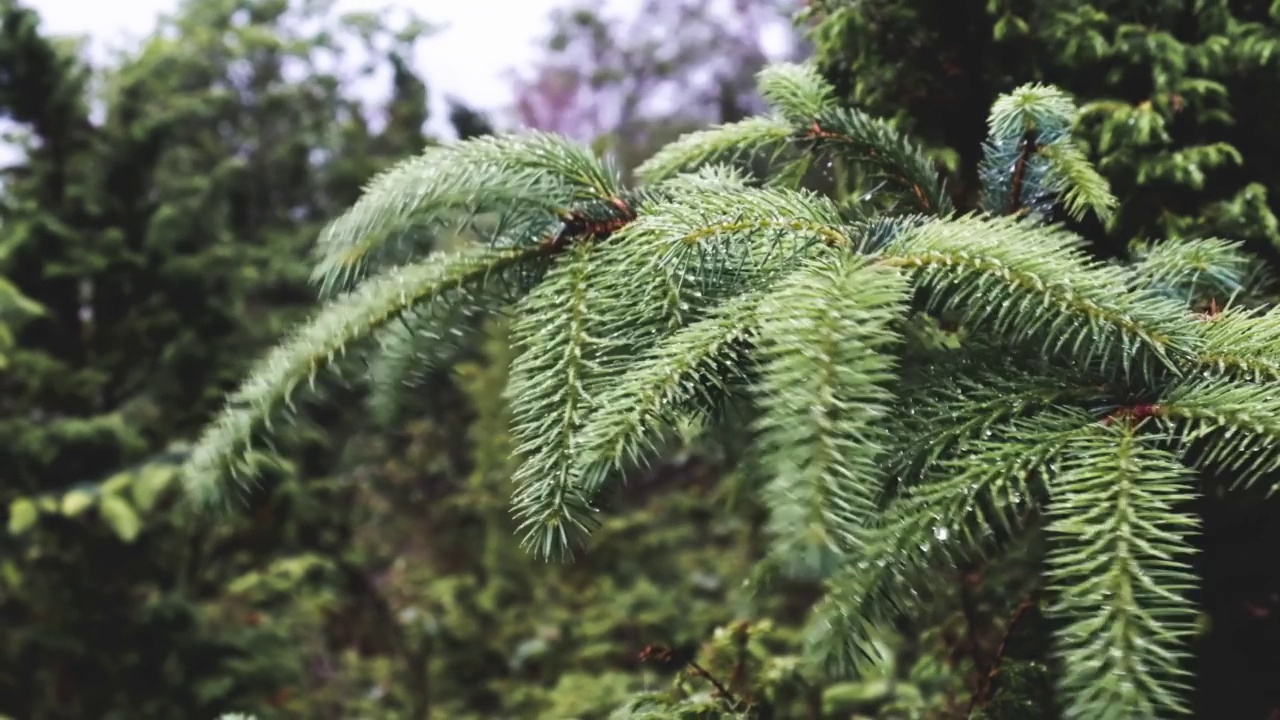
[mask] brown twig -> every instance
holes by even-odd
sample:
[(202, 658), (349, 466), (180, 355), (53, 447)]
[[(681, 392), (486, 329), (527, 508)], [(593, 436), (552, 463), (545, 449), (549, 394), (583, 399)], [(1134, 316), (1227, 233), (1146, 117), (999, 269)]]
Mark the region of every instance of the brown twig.
[[(693, 658), (689, 658), (682, 663), (695, 674), (710, 683), (716, 690), (719, 698), (728, 704), (728, 710), (736, 710), (739, 704), (737, 697), (723, 684)], [(646, 646), (638, 655), (641, 662), (653, 661), (665, 664), (670, 663), (675, 659), (675, 654), (671, 647), (661, 645)]]
[(594, 219), (581, 209), (566, 210), (560, 215), (561, 227), (559, 231), (544, 238), (542, 242), (543, 246), (553, 252), (561, 250), (568, 246), (572, 241), (583, 238), (592, 237), (603, 240), (637, 219), (637, 212), (621, 197), (610, 197), (605, 201), (613, 215), (609, 217)]
[[(978, 626), (980, 621), (978, 615), (978, 609), (975, 604), (973, 594), (974, 589), (982, 583), (982, 575), (980, 569), (973, 567), (962, 569), (960, 577), (960, 599), (961, 611), (964, 623), (964, 636), (960, 650), (961, 656), (967, 655), (973, 663), (974, 667), (973, 672), (979, 672), (981, 661), (981, 647), (978, 636)], [(970, 673), (970, 681), (976, 679)]]
[(1217, 318), (1221, 315), (1222, 309), (1217, 303), (1216, 298), (1211, 298), (1207, 307), (1203, 312), (1197, 314), (1198, 318), (1203, 321), (1211, 321)]
[(735, 636), (737, 655), (729, 681), (729, 687), (741, 689), (745, 680), (748, 653), (747, 644), (749, 640), (749, 625), (744, 621), (735, 626)]
[(729, 706), (729, 710), (734, 710), (738, 707), (739, 702), (735, 695), (709, 672), (695, 661), (691, 660), (687, 665), (696, 674), (701, 677), (714, 686), (720, 698), (724, 700)]
[[(850, 141), (851, 139), (841, 134), (824, 128), (819, 121), (815, 119), (807, 130), (803, 131), (799, 136), (804, 139), (814, 141), (823, 140), (842, 141)], [(907, 177), (899, 175), (895, 177), (896, 181), (906, 186), (913, 194), (923, 211), (930, 213), (934, 211), (931, 200), (926, 196), (924, 188)], [(866, 146), (861, 148), (867, 159), (879, 161), (874, 147)], [(860, 145), (866, 145), (861, 143), (854, 143)], [(885, 172), (891, 172), (887, 168)]]
[(981, 572), (976, 568), (970, 568), (963, 571), (960, 578), (961, 586), (961, 609), (965, 619), (966, 627), (966, 643), (969, 654), (976, 659), (980, 650), (977, 635), (978, 616), (977, 609), (973, 601), (972, 590), (982, 582)]
[(1021, 198), (1024, 184), (1027, 165), (1032, 155), (1038, 150), (1038, 146), (1033, 135), (1029, 132), (1020, 143), (1020, 154), (1014, 166), (1011, 187), (1011, 197), (1009, 213), (1017, 213), (1021, 208)]
[(1038, 600), (1038, 592), (1033, 592), (1029, 597), (1022, 601), (1015, 611), (1009, 622), (1001, 641), (978, 690), (971, 696), (965, 717), (971, 718), (975, 710), (986, 702), (996, 679), (1000, 672), (1002, 661), (1013, 633), (1019, 623), (1031, 608), (1035, 606)]
[(1119, 420), (1128, 420), (1134, 423), (1138, 423), (1147, 418), (1161, 415), (1163, 411), (1159, 404), (1141, 403), (1132, 406), (1119, 408), (1106, 416), (1100, 421), (1102, 425), (1110, 425)]

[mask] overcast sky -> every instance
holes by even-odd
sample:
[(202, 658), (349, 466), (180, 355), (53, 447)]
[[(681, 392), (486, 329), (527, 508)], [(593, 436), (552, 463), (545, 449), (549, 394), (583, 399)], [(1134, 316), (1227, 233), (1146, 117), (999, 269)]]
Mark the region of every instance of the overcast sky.
[[(389, 6), (410, 7), (430, 23), (448, 25), (443, 32), (421, 43), (417, 66), (425, 72), (432, 98), (432, 129), (440, 129), (444, 122), (446, 94), (456, 96), (475, 108), (485, 110), (503, 109), (511, 103), (510, 84), (503, 76), (506, 71), (536, 58), (537, 44), (549, 29), (548, 18), (551, 10), (567, 0), (411, 0), (339, 0), (341, 10), (373, 10)], [(88, 35), (97, 49), (106, 44), (118, 45), (151, 31), (159, 13), (172, 11), (177, 0), (26, 0), (26, 4), (41, 13), (46, 33)]]

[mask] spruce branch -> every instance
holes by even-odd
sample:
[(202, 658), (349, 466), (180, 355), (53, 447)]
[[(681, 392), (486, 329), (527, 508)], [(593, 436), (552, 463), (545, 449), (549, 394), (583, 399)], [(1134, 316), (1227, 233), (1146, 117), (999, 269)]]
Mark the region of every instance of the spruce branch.
[(882, 263), (915, 270), (926, 308), (932, 312), (957, 312), (965, 324), (976, 326), (1029, 350), (1034, 349), (1047, 356), (1064, 355), (1087, 369), (1122, 370), (1127, 377), (1135, 367), (1144, 376), (1162, 369), (1177, 371), (1179, 362), (1192, 356), (1200, 339), (1193, 321), (1174, 303), (1151, 293), (1128, 290), (1123, 269), (1088, 261), (1075, 236), (1006, 218), (986, 219), (972, 216), (930, 223), (886, 248)]
[(835, 207), (823, 198), (806, 192), (777, 189), (750, 188), (730, 194), (690, 193), (651, 206), (646, 213), (627, 227), (617, 244), (627, 246), (627, 252), (648, 257), (651, 267), (679, 285), (713, 298), (727, 297), (792, 266), (809, 249), (816, 245), (843, 246), (852, 245)]
[(595, 336), (606, 339), (608, 354), (602, 359), (603, 367), (610, 372), (619, 370), (613, 363), (629, 364), (636, 355), (651, 347), (654, 342), (674, 330), (701, 317), (717, 300), (693, 289), (678, 270), (662, 271), (657, 260), (671, 253), (671, 240), (647, 218), (662, 215), (667, 204), (674, 203), (676, 208), (688, 206), (688, 196), (727, 195), (749, 192), (744, 176), (725, 166), (710, 166), (695, 173), (678, 176), (648, 189), (643, 215), (612, 236), (612, 240), (591, 256), (593, 280), (601, 297), (601, 309), (589, 319), (589, 329)]
[(620, 174), (616, 168), (607, 165), (587, 148), (562, 136), (550, 132), (535, 131), (517, 135), (486, 135), (448, 146), (455, 154), (451, 162), (462, 165), (475, 164), (508, 168), (518, 171), (532, 171), (550, 179), (565, 193), (571, 203), (605, 200), (619, 196), (623, 190)]
[(1111, 222), (1120, 201), (1111, 193), (1109, 183), (1088, 160), (1083, 150), (1073, 143), (1066, 141), (1057, 144), (1040, 146), (1036, 152), (1046, 160), (1046, 191), (1057, 198), (1070, 217), (1081, 221), (1090, 210), (1103, 223)]
[(383, 172), (369, 183), (358, 202), (327, 227), (317, 243), (317, 264), (312, 276), (327, 296), (353, 287), (371, 269), (383, 264), (409, 261), (424, 249), (424, 243), (443, 233), (474, 227), (477, 216), (494, 213), (498, 218), (488, 232), (491, 240), (530, 238), (545, 230), (577, 203), (616, 198), (621, 191), (618, 178), (588, 152), (563, 138), (543, 132), (520, 136), (483, 136), (449, 146), (436, 146)]
[(693, 182), (670, 181), (655, 189), (645, 211), (611, 238), (592, 258), (592, 281), (600, 297), (599, 310), (587, 320), (589, 332), (602, 340), (601, 377), (625, 373), (634, 359), (674, 330), (700, 320), (718, 304), (746, 292), (762, 293), (771, 279), (786, 273), (815, 245), (847, 245), (851, 241), (843, 234), (836, 211), (828, 202), (811, 194), (777, 189), (749, 189), (732, 177), (726, 193), (722, 178), (712, 175), (692, 176)]
[[(388, 422), (395, 416), (404, 387), (453, 357), (458, 350), (475, 340), (478, 320), (494, 313), (520, 297), (541, 279), (541, 273), (536, 271), (526, 275), (518, 286), (505, 288), (508, 292), (473, 298), (461, 298), (457, 304), (416, 310), (381, 332), (379, 350), (369, 368), (371, 384), (370, 408), (381, 421)], [(535, 238), (541, 254), (551, 258), (580, 242), (601, 243), (633, 221), (642, 207), (660, 197), (657, 193), (623, 192), (610, 198), (580, 203), (560, 213), (556, 225)], [(707, 183), (732, 183), (732, 177), (709, 176), (701, 179)], [(598, 275), (605, 265), (596, 260), (592, 275)], [(698, 181), (682, 187), (703, 186)], [(682, 185), (676, 185), (662, 190), (669, 192)]]
[(656, 184), (656, 188), (670, 198), (679, 196), (684, 192), (691, 190), (723, 192), (737, 192), (747, 189), (750, 185), (748, 176), (730, 164), (712, 164), (702, 166), (688, 173), (682, 173)]
[(688, 413), (699, 413), (718, 404), (729, 391), (729, 384), (742, 380), (749, 340), (756, 331), (757, 308), (761, 301), (759, 294), (744, 294), (720, 304), (706, 317), (683, 327), (661, 340), (627, 367), (623, 368), (600, 395), (595, 410), (585, 423), (579, 435), (581, 466), (594, 470), (586, 485), (594, 491), (607, 473), (619, 471), (648, 457), (656, 448), (656, 438)]
[(516, 321), (512, 330), (518, 353), (512, 363), (507, 393), (511, 406), (513, 435), (522, 459), (513, 479), (516, 487), (512, 502), (524, 546), (543, 558), (566, 557), (575, 542), (593, 529), (595, 511), (583, 486), (577, 454), (581, 425), (593, 404), (586, 390), (595, 369), (593, 358), (597, 341), (586, 332), (587, 317), (593, 311), (595, 298), (589, 275), (589, 257), (598, 246), (580, 243), (561, 256), (543, 280), (516, 306)]
[(806, 127), (798, 130), (798, 141), (809, 144), (814, 153), (827, 152), (868, 169), (872, 179), (882, 181), (885, 186), (899, 190), (914, 212), (943, 217), (950, 215), (954, 208), (936, 166), (921, 146), (910, 140), (887, 122), (853, 109), (837, 108), (822, 112)]
[(399, 321), (390, 324), (378, 333), (376, 347), (368, 364), (369, 393), (368, 402), (371, 414), (378, 423), (389, 426), (399, 420), (403, 400), (407, 390), (418, 385), (431, 372), (447, 365), (465, 347), (479, 336), (481, 320), (494, 314), (502, 307), (497, 298), (482, 298), (490, 302), (460, 302), (456, 304), (430, 307), (429, 311), (417, 310), (405, 313)]
[(1193, 378), (1168, 388), (1153, 407), (1152, 413), (1167, 430), (1174, 441), (1197, 466), (1224, 472), (1235, 478), (1235, 485), (1247, 487), (1262, 477), (1280, 468), (1280, 385), (1236, 382), (1217, 378)]
[(878, 215), (870, 218), (857, 220), (849, 223), (847, 234), (856, 240), (854, 252), (865, 254), (877, 254), (910, 231), (923, 227), (933, 220), (929, 216), (917, 214), (908, 215)]
[(1065, 92), (1055, 87), (1037, 83), (1028, 83), (998, 97), (992, 105), (987, 119), (990, 137), (1005, 138), (1020, 137), (1029, 132), (1053, 135), (1057, 135), (1073, 123), (1078, 112), (1076, 105)]
[(1049, 577), (1055, 597), (1048, 614), (1067, 623), (1055, 633), (1063, 673), (1060, 679), (1064, 717), (1097, 720), (1185, 715), (1185, 670), (1181, 666), (1186, 640), (1193, 632), (1196, 611), (1186, 594), (1196, 583), (1187, 561), (1192, 551), (1188, 539), (1199, 523), (1179, 507), (1193, 497), (1191, 473), (1159, 445), (1159, 436), (1139, 433), (1133, 422), (1093, 425), (1091, 435), (1076, 440), (1051, 482)]
[(1267, 383), (1280, 380), (1280, 309), (1252, 310), (1233, 305), (1211, 318), (1206, 318), (1202, 325), (1205, 342), (1197, 360), (1203, 370), (1254, 382)]
[(906, 314), (907, 279), (891, 269), (867, 265), (867, 260), (844, 254), (826, 262), (811, 262), (779, 283), (762, 304), (759, 350), (760, 380), (755, 391), (761, 411), (757, 424), (761, 456), (771, 479), (762, 494), (770, 511), (769, 529), (775, 540), (774, 554), (798, 572), (813, 572), (824, 566), (827, 554), (846, 555), (862, 547), (865, 529), (873, 523), (883, 482), (881, 462), (891, 443), (887, 420), (891, 413), (894, 358), (891, 352), (900, 339), (892, 326)]
[(1088, 161), (1084, 153), (1071, 137), (1071, 130), (1079, 113), (1073, 101), (1058, 88), (1029, 83), (1000, 96), (993, 105), (988, 120), (989, 132), (980, 172), (983, 183), (983, 209), (992, 215), (1021, 214), (1028, 211), (1044, 216), (1054, 202), (1061, 203), (1072, 218), (1080, 219), (1091, 209), (1104, 223), (1113, 216), (1117, 203), (1107, 182)]
[(224, 479), (241, 479), (248, 469), (257, 434), (270, 428), (272, 417), (281, 410), (291, 408), (291, 395), (304, 382), (314, 383), (317, 373), (333, 364), (348, 348), (422, 305), (456, 303), (459, 299), (492, 291), (496, 286), (520, 284), (526, 273), (543, 258), (541, 247), (510, 250), (480, 249), (457, 253), (436, 255), (418, 263), (397, 268), (371, 279), (351, 293), (334, 299), (287, 339), (267, 355), (229, 400), (220, 418), (208, 428), (192, 451), (184, 469), (188, 493), (199, 502), (211, 503), (224, 497)]
[[(904, 429), (911, 442), (902, 444), (893, 464), (894, 472), (907, 479), (929, 471), (944, 458), (960, 452), (967, 442), (993, 437), (1000, 425), (1058, 407), (1104, 404), (1109, 398), (1108, 389), (1099, 378), (1089, 378), (1048, 366), (1028, 369), (1011, 369), (996, 374), (985, 362), (975, 368), (949, 363), (943, 371), (925, 372), (912, 377), (911, 391), (905, 399), (906, 414)], [(1007, 358), (1008, 351), (999, 351)]]
[[(941, 561), (951, 564), (980, 559), (1004, 539), (1024, 530), (1023, 518), (1043, 508), (1045, 476), (1053, 476), (1060, 456), (1092, 421), (1087, 414), (1079, 410), (1053, 409), (1028, 417), (1020, 417), (994, 426), (980, 436), (961, 443), (891, 504), (879, 532), (881, 536), (897, 538), (890, 546), (907, 548), (899, 561), (924, 569)], [(911, 538), (923, 541), (912, 546)]]
[(756, 117), (733, 123), (724, 124), (687, 134), (665, 146), (635, 169), (635, 175), (645, 184), (653, 184), (710, 164), (726, 164), (737, 165), (766, 153), (776, 157), (786, 150), (795, 133), (792, 123), (777, 117)]
[[(1115, 202), (1069, 134), (1078, 114), (1069, 98), (1052, 88), (1026, 85), (996, 102), (982, 168), (985, 215), (956, 215), (933, 161), (887, 122), (835, 106), (831, 88), (808, 66), (781, 66), (760, 74), (761, 88), (776, 114), (685, 136), (655, 156), (640, 170), (648, 185), (629, 190), (591, 153), (551, 134), (487, 138), (432, 150), (382, 175), (321, 240), (316, 278), (336, 297), (260, 364), (187, 460), (187, 486), (199, 500), (221, 498), (225, 481), (249, 474), (257, 443), (297, 388), (367, 337), (378, 340), (372, 358), (373, 400), (387, 405), (414, 375), (448, 362), (481, 316), (510, 310), (515, 355), (506, 389), (519, 456), (512, 502), (523, 544), (541, 557), (565, 556), (598, 522), (592, 498), (608, 474), (651, 461), (675, 426), (691, 418), (717, 434), (742, 430), (720, 411), (732, 407), (751, 419), (773, 545), (760, 569), (815, 571), (827, 578), (828, 594), (815, 611), (810, 651), (839, 672), (878, 652), (879, 627), (926, 612), (952, 592), (930, 582), (937, 574), (1020, 546), (1026, 535), (1048, 533), (1064, 670), (1060, 698), (1070, 717), (1163, 717), (1182, 709), (1177, 668), (1188, 627), (1186, 553), (1195, 524), (1181, 506), (1191, 497), (1189, 466), (1247, 484), (1280, 470), (1280, 314), (1257, 309), (1261, 273), (1236, 245), (1213, 239), (1135, 247), (1135, 263), (1091, 261), (1080, 238), (1047, 222), (1062, 204), (1070, 214), (1110, 212)], [(825, 159), (857, 164), (881, 182), (871, 198), (838, 201), (787, 187)], [(469, 243), (462, 253), (419, 256), (444, 236)], [(774, 153), (765, 183), (735, 168)], [(911, 214), (884, 214), (881, 199), (899, 200)]]
[(1090, 427), (1089, 417), (1077, 412), (1054, 412), (1006, 423), (998, 437), (985, 437), (949, 458), (950, 465), (914, 486), (905, 496), (891, 503), (855, 558), (843, 565), (827, 583), (828, 593), (815, 609), (808, 641), (808, 652), (831, 672), (843, 675), (856, 670), (876, 646), (872, 641), (878, 627), (894, 623), (899, 616), (911, 616), (928, 602), (928, 578), (965, 560), (981, 558), (998, 544), (992, 529), (1003, 526), (1010, 532), (1023, 528), (1022, 517), (1042, 506), (1044, 499), (1043, 484), (1067, 449)]
[(762, 98), (783, 117), (792, 122), (806, 123), (836, 107), (835, 89), (820, 75), (816, 68), (808, 64), (785, 63), (770, 66), (761, 70), (757, 77), (757, 82)]
[(371, 268), (411, 260), (415, 251), (430, 250), (429, 241), (451, 227), (465, 223), (475, 213), (501, 210), (509, 215), (520, 209), (545, 223), (553, 221), (559, 205), (552, 199), (554, 184), (547, 178), (533, 171), (511, 173), (495, 168), (473, 168), (451, 162), (453, 154), (447, 149), (429, 148), (424, 154), (395, 166), (372, 181), (358, 202), (327, 227), (317, 243), (315, 268), (312, 277), (327, 298), (357, 286)]
[(826, 583), (827, 592), (813, 608), (805, 634), (805, 654), (809, 661), (833, 677), (859, 676), (863, 668), (883, 666), (881, 647), (875, 641), (883, 628), (891, 627), (899, 616), (908, 616), (928, 603), (929, 598), (924, 594), (910, 595), (900, 592), (900, 587), (919, 587), (918, 579), (902, 569), (888, 552), (877, 552), (875, 556), (856, 560), (838, 570)]
[[(869, 169), (874, 179), (882, 180), (888, 187), (901, 191), (914, 209), (927, 215), (947, 216), (954, 207), (940, 179), (938, 169), (922, 148), (884, 121), (856, 110), (833, 106), (834, 89), (809, 66), (782, 65), (763, 70), (758, 79), (764, 93), (778, 115), (773, 117), (755, 118), (688, 134), (661, 150), (637, 169), (637, 176), (650, 184), (710, 163), (735, 163), (771, 150), (773, 159), (800, 151), (804, 159), (831, 155)], [(808, 163), (792, 164), (792, 171), (806, 168)]]
[(1131, 268), (1134, 286), (1156, 290), (1189, 307), (1212, 298), (1224, 304), (1249, 289), (1255, 274), (1256, 260), (1245, 253), (1240, 243), (1211, 238), (1182, 240), (1177, 242), (1135, 242), (1130, 247), (1134, 260)]

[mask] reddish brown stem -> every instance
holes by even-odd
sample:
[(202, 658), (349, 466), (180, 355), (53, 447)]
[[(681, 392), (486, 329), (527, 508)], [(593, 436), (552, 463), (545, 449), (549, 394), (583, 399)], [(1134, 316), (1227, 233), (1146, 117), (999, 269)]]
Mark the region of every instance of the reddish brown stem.
[(1020, 145), (1020, 154), (1014, 166), (1011, 188), (1011, 198), (1009, 212), (1013, 214), (1018, 212), (1022, 206), (1022, 196), (1027, 166), (1032, 155), (1037, 151), (1038, 147), (1033, 136), (1029, 132), (1023, 139)]
[[(693, 659), (689, 659), (683, 664), (696, 675), (702, 678), (712, 685), (716, 690), (720, 699), (726, 703), (731, 711), (736, 709), (739, 703), (735, 695), (708, 671)], [(647, 646), (640, 652), (638, 657), (641, 662), (657, 661), (663, 663), (669, 663), (675, 658), (675, 654), (670, 647), (662, 645)]]
[(1017, 608), (1010, 620), (995, 655), (976, 692), (971, 696), (965, 717), (971, 718), (975, 710), (987, 702), (993, 685), (1001, 670), (1001, 665), (1011, 638), (1015, 629), (1031, 608), (1035, 606), (1038, 600), (1038, 593), (1034, 593), (1026, 599)]
[(1110, 425), (1119, 420), (1128, 420), (1135, 423), (1147, 418), (1157, 416), (1163, 412), (1161, 407), (1156, 404), (1143, 403), (1127, 407), (1119, 408), (1102, 419), (1101, 423), (1104, 425)]
[(737, 708), (739, 703), (734, 694), (708, 671), (696, 662), (691, 660), (688, 666), (694, 673), (701, 677), (714, 686), (719, 696), (729, 705), (729, 709), (733, 710)]

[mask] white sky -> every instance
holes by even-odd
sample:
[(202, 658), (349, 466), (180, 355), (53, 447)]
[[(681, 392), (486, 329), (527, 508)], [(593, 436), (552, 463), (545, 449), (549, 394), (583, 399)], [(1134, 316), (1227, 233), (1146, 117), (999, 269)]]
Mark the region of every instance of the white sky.
[[(503, 110), (511, 104), (510, 84), (504, 73), (538, 56), (538, 44), (549, 29), (548, 19), (552, 9), (567, 3), (563, 0), (340, 0), (340, 10), (373, 10), (385, 7), (410, 8), (430, 23), (447, 26), (438, 34), (420, 42), (417, 66), (426, 76), (432, 107), (431, 129), (438, 131), (447, 125), (445, 96), (456, 96), (477, 110)], [(159, 13), (172, 11), (177, 0), (26, 0), (26, 4), (41, 13), (45, 33), (88, 35), (96, 47), (126, 45), (130, 37), (140, 37), (152, 29)]]

